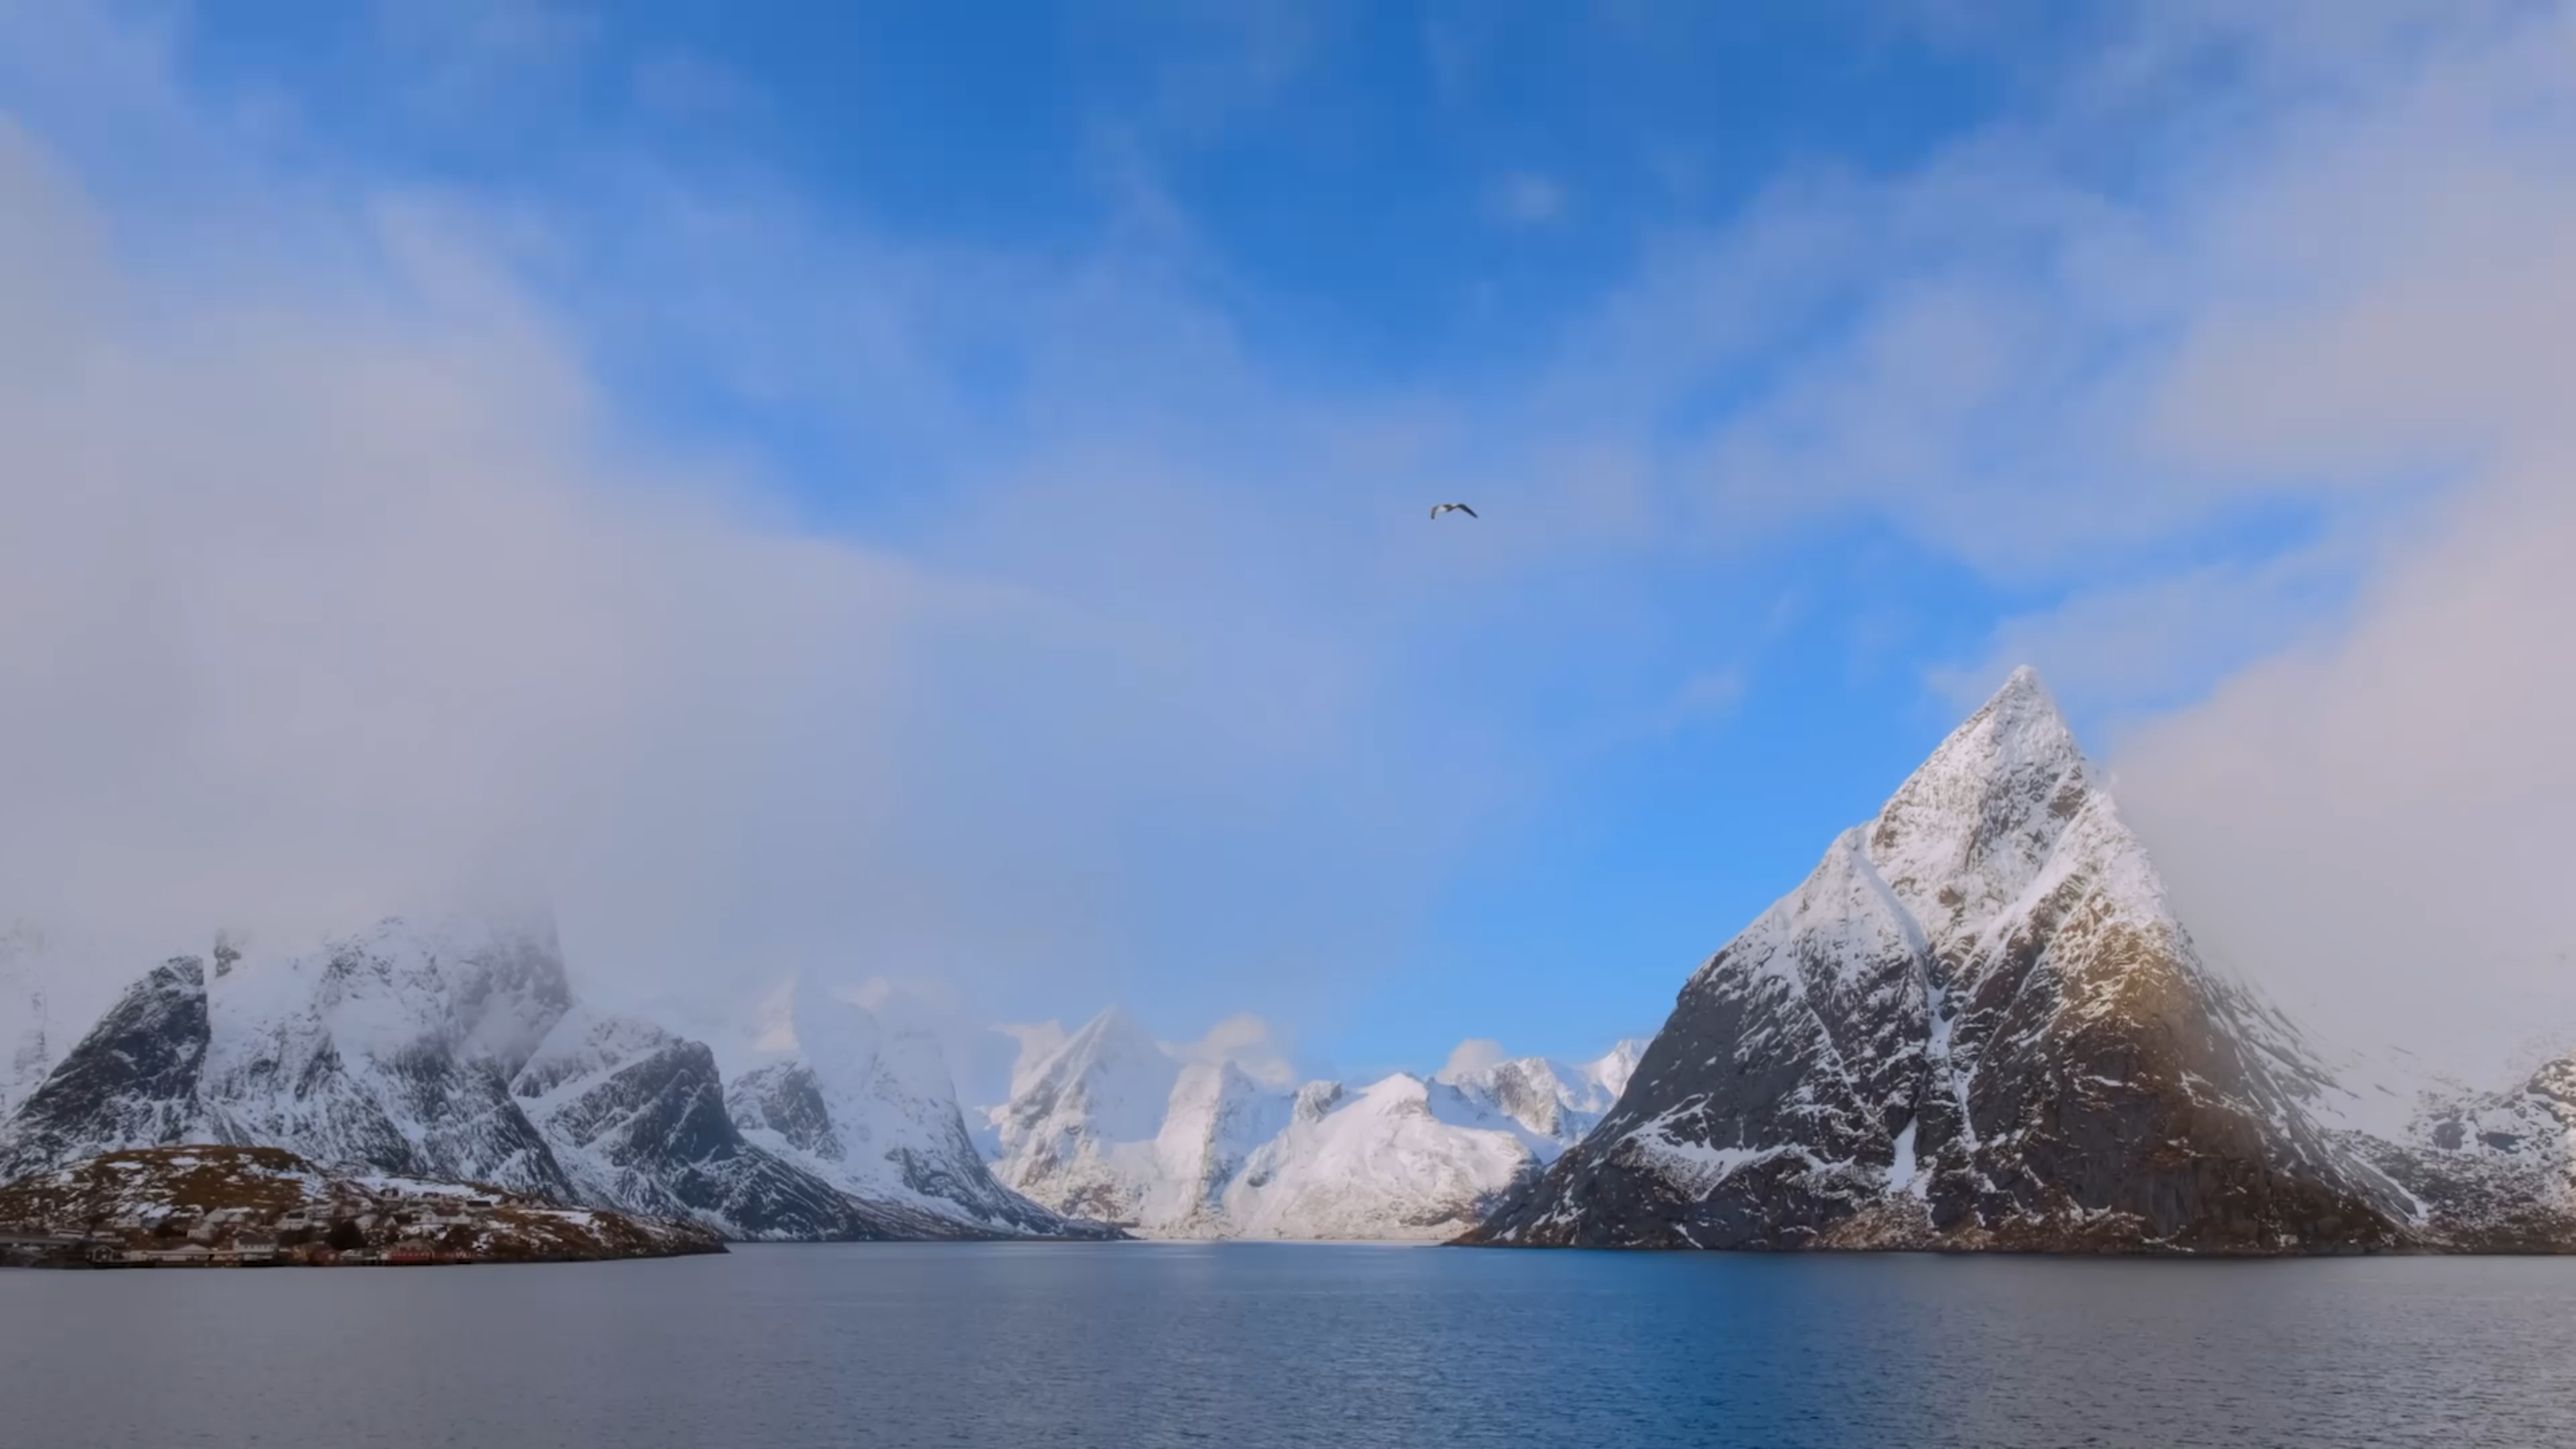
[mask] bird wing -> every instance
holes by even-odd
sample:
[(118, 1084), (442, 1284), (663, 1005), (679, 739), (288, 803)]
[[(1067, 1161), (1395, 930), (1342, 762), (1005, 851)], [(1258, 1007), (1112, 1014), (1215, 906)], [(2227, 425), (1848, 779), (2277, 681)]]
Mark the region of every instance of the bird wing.
[(1431, 518), (1436, 520), (1442, 513), (1446, 505), (1435, 504), (1431, 507), (1429, 515)]
[(1472, 508), (1462, 503), (1454, 505), (1458, 510), (1467, 513), (1471, 518), (1480, 516)]

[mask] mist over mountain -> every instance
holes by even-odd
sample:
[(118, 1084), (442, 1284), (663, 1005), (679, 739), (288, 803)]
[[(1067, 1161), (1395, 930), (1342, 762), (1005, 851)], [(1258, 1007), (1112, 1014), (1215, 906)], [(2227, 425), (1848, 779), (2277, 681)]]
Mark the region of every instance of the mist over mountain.
[(1644, 1043), (1623, 1041), (1598, 1060), (1580, 1063), (1501, 1057), (1491, 1043), (1470, 1043), (1436, 1076), (1397, 1073), (1363, 1082), (1257, 1077), (1230, 1059), (1156, 1042), (1122, 1011), (1111, 1007), (1025, 1064), (1008, 1101), (992, 1109), (997, 1175), (1049, 1207), (1155, 1236), (1335, 1239), (1441, 1238), (1474, 1225), (1506, 1194), (1582, 1137), (1616, 1100)]
[(220, 943), (211, 956), (175, 956), (136, 980), (0, 1118), (0, 1179), (70, 1167), (108, 1151), (205, 1143), (278, 1148), (346, 1169), (485, 1184), (567, 1205), (587, 1204), (700, 1223), (732, 1238), (817, 1240), (1101, 1236), (999, 1186), (968, 1138), (944, 1062), (928, 1037), (885, 1026), (853, 1003), (805, 1002), (779, 1060), (727, 1083), (710, 1048), (638, 1019), (595, 1010), (574, 995), (550, 918), (540, 913), (386, 920), (308, 952), (247, 962)]

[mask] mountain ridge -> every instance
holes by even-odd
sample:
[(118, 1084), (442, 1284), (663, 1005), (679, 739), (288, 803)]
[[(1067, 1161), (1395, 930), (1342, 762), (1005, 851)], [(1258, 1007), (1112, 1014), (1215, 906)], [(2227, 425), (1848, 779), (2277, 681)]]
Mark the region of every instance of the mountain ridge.
[(998, 1110), (1001, 1180), (1056, 1210), (1093, 1216), (1150, 1237), (1435, 1240), (1472, 1224), (1502, 1194), (1573, 1141), (1609, 1106), (1637, 1053), (1636, 1043), (1624, 1043), (1596, 1062), (1574, 1065), (1533, 1058), (1502, 1059), (1427, 1075), (1396, 1073), (1354, 1089), (1339, 1081), (1311, 1081), (1294, 1088), (1260, 1083), (1231, 1062), (1192, 1060), (1158, 1042), (1114, 1005), (1066, 1035), (1016, 1076), (1017, 1090)]
[[(903, 1143), (902, 1192), (863, 1171), (821, 1172), (752, 1140), (733, 1122), (711, 1050), (646, 1022), (591, 1012), (573, 997), (550, 922), (391, 918), (303, 955), (237, 968), (229, 957), (176, 956), (134, 982), (0, 1124), (0, 1181), (63, 1167), (105, 1151), (197, 1144), (284, 1148), (328, 1164), (417, 1177), (484, 1182), (532, 1197), (698, 1221), (732, 1238), (855, 1239), (1104, 1235), (1019, 1199), (996, 1184), (965, 1134), (941, 1069), (932, 1085), (906, 1084), (907, 1109), (955, 1125), (945, 1137)], [(845, 1113), (867, 1114), (872, 1078), (834, 1104)]]
[(1842, 833), (1807, 877), (1693, 972), (1619, 1103), (1596, 1130), (1461, 1240), (1475, 1244), (1679, 1247), (1926, 1247), (2225, 1252), (2382, 1250), (2420, 1241), (2411, 1196), (2383, 1170), (2306, 1113), (2326, 1077), (2285, 1020), (2242, 981), (2206, 965), (2171, 910), (2160, 880), (2033, 670), (2023, 668), (1951, 734), (1868, 821)]

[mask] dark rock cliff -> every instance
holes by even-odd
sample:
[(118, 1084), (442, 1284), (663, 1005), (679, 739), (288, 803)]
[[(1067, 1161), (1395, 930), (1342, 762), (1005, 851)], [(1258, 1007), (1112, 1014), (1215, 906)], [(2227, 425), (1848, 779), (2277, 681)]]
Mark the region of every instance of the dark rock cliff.
[(19, 1107), (0, 1136), (0, 1182), (112, 1148), (152, 1146), (202, 1138), (207, 1131), (198, 1100), (199, 1081), (210, 1037), (203, 962), (195, 957), (179, 957), (160, 965), (130, 987)]

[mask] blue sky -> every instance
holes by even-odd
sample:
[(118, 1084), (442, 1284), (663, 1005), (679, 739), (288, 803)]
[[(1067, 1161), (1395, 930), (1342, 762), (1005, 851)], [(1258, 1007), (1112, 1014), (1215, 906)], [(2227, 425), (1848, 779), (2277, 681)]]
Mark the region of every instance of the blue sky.
[[(2482, 233), (2411, 251), (2366, 239), (2470, 163), (2545, 168), (2564, 136), (2545, 100), (2527, 134), (2500, 117), (2548, 88), (2504, 59), (2565, 22), (2557, 6), (2291, 6), (2258, 18), (2207, 5), (1174, 3), (816, 6), (385, 0), (370, 5), (0, 6), (0, 93), (58, 247), (18, 246), (21, 295), (112, 298), (57, 325), (155, 365), (176, 466), (154, 481), (269, 566), (173, 603), (183, 704), (158, 748), (229, 784), (225, 805), (134, 806), (135, 846), (57, 893), (164, 869), (225, 841), (235, 900), (361, 902), (472, 867), (540, 875), (587, 970), (664, 989), (802, 971), (942, 980), (991, 1017), (1081, 1016), (1114, 996), (1173, 1038), (1254, 1011), (1321, 1067), (1433, 1064), (1464, 1035), (1571, 1056), (1656, 1025), (1688, 969), (1799, 877), (2015, 662), (2039, 662), (2098, 754), (2188, 735), (2246, 677), (2348, 647), (2378, 590), (2523, 416), (2381, 407), (2372, 380), (2247, 388), (2325, 349), (2390, 276), (2466, 276)], [(64, 445), (122, 487), (156, 464), (102, 428)], [(38, 522), (131, 556), (131, 518), (63, 512)], [(292, 683), (296, 709), (203, 685), (253, 675)], [(108, 752), (72, 776), (121, 792), (136, 766)], [(58, 727), (128, 688), (82, 677)], [(358, 659), (385, 682), (305, 700)], [(2491, 83), (2493, 116), (2443, 99)], [(2388, 195), (2354, 182), (2396, 155)], [(1485, 517), (1427, 521), (1452, 496)]]

